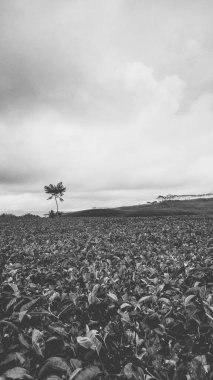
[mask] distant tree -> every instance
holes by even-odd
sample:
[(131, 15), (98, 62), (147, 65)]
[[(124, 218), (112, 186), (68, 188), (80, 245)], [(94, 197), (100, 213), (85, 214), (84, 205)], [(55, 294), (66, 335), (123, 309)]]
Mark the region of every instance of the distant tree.
[(51, 185), (48, 186), (44, 186), (44, 189), (47, 194), (51, 194), (51, 195), (48, 199), (48, 200), (54, 198), (56, 203), (57, 213), (58, 216), (58, 198), (60, 201), (64, 201), (63, 198), (62, 198), (66, 190), (66, 187), (63, 186), (62, 182), (60, 182), (56, 185), (49, 184)]
[(160, 195), (157, 197), (157, 199), (159, 202), (163, 202), (165, 199), (165, 197)]

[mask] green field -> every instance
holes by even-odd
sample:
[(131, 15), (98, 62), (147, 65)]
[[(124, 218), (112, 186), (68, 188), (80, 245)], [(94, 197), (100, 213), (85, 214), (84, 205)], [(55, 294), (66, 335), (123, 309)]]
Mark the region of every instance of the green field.
[(205, 216), (189, 216), (142, 217), (94, 217), (64, 218), (14, 217), (0, 217), (0, 379), (77, 380), (95, 379), (182, 380), (213, 379), (213, 218)]

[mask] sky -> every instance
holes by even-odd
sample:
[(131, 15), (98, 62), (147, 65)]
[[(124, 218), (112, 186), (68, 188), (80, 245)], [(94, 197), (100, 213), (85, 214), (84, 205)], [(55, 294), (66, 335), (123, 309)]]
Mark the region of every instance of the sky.
[(60, 210), (67, 211), (96, 207), (110, 207), (135, 204), (153, 200), (159, 195), (174, 194), (207, 193), (213, 191), (213, 148), (213, 4), (212, 0), (15, 0), (0, 0), (0, 212), (19, 214), (30, 212), (43, 214), (56, 207), (53, 200), (48, 200), (43, 186), (62, 181), (67, 190)]

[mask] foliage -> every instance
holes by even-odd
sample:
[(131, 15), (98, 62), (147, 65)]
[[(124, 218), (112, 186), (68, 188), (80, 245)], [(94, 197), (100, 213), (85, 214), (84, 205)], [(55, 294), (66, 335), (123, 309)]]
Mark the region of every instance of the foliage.
[(50, 218), (56, 217), (55, 216), (55, 214), (53, 210), (51, 210), (48, 215)]
[(213, 251), (213, 219), (193, 217), (139, 218), (30, 218), (23, 218), (0, 219), (0, 276), (0, 379), (75, 380), (97, 379), (104, 380), (118, 379), (141, 380), (201, 380), (213, 378), (213, 267), (212, 263)]
[(49, 184), (51, 185), (48, 186), (44, 186), (44, 189), (47, 194), (51, 194), (51, 195), (48, 199), (48, 200), (53, 198), (54, 197), (56, 203), (57, 211), (57, 215), (58, 213), (58, 204), (57, 199), (61, 200), (59, 201), (64, 201), (63, 198), (62, 198), (66, 190), (67, 189), (63, 186), (62, 182), (60, 182), (56, 185)]

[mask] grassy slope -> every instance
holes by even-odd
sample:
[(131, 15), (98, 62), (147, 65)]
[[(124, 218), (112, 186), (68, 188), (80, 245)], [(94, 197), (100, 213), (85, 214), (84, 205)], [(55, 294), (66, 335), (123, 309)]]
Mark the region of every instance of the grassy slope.
[(95, 217), (100, 216), (104, 217), (109, 216), (145, 216), (143, 217), (152, 216), (159, 216), (182, 215), (204, 215), (213, 216), (213, 198), (207, 199), (180, 200), (165, 202), (156, 204), (152, 204), (129, 206), (116, 208), (100, 209), (92, 209), (79, 211), (77, 212), (65, 213), (62, 215), (71, 216), (93, 216)]

